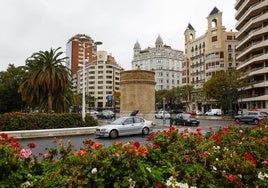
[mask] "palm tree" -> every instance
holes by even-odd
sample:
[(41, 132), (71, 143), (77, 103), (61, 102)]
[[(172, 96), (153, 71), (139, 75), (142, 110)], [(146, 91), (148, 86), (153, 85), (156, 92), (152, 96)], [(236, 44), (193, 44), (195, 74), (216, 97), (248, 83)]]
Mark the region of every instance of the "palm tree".
[(71, 85), (70, 76), (70, 70), (62, 64), (66, 62), (66, 57), (62, 58), (60, 56), (64, 53), (57, 50), (61, 48), (53, 49), (51, 47), (50, 51), (40, 51), (34, 54), (26, 60), (26, 64), (25, 68), (28, 75), (25, 81), (20, 85), (19, 92), (21, 92), (23, 99), (27, 101), (30, 104), (37, 103), (41, 108), (46, 110), (49, 113), (53, 112), (53, 107), (56, 112), (61, 112), (66, 111), (67, 104), (71, 103), (72, 98), (72, 94), (70, 90)]

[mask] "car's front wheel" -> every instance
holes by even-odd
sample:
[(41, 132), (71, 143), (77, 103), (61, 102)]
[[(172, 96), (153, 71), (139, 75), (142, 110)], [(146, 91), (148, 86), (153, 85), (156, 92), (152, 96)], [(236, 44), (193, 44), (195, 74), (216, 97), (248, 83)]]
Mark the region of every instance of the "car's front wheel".
[(118, 131), (116, 130), (111, 130), (111, 133), (110, 131), (109, 137), (113, 139), (118, 137)]
[(146, 127), (142, 129), (142, 134), (144, 135), (148, 135), (149, 133), (149, 128)]
[(253, 122), (253, 123), (257, 125), (258, 123), (259, 125), (259, 120), (258, 119), (254, 119)]
[(235, 120), (236, 123), (239, 123), (240, 121), (237, 117)]

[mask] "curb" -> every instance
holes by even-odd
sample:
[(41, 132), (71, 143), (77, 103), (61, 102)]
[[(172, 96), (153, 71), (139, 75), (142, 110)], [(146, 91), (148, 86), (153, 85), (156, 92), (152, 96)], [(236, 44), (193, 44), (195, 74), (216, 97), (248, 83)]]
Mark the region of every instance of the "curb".
[(66, 136), (81, 135), (94, 134), (96, 127), (80, 127), (76, 128), (69, 128), (51, 129), (33, 130), (12, 131), (5, 131), (1, 132), (4, 133), (8, 134), (9, 137), (13, 137), (17, 139), (21, 139), (38, 138), (42, 138), (60, 136)]

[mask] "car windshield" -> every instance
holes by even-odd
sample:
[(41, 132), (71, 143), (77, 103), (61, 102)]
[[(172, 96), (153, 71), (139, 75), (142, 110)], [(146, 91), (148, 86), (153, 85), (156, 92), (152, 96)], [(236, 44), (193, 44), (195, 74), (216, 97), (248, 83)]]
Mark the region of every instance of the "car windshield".
[(263, 116), (266, 116), (267, 118), (268, 114), (267, 112), (261, 112), (259, 113)]

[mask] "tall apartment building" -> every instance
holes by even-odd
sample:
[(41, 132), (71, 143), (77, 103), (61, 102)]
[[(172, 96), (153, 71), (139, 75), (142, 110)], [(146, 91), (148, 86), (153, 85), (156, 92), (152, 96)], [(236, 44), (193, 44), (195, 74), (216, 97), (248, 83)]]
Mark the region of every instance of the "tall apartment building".
[(236, 33), (231, 31), (227, 31), (222, 22), (222, 13), (215, 6), (210, 13), (207, 18), (207, 31), (202, 35), (196, 38), (196, 32), (193, 26), (189, 23), (186, 29), (184, 34), (185, 38), (185, 60), (183, 64), (182, 71), (182, 83), (185, 85), (192, 85), (197, 93), (192, 93), (191, 100), (192, 102), (188, 110), (202, 110), (203, 112), (214, 105), (216, 105), (216, 101), (209, 101), (204, 98), (198, 91), (202, 88), (204, 83), (210, 79), (217, 71), (226, 70), (230, 67), (236, 67), (237, 63), (235, 60), (236, 53), (235, 47), (237, 43), (235, 36)]
[(156, 90), (171, 89), (176, 87), (181, 86), (181, 68), (184, 57), (183, 52), (178, 50), (173, 49), (169, 46), (164, 44), (162, 38), (158, 36), (155, 43), (155, 47), (149, 47), (142, 50), (140, 44), (136, 42), (133, 49), (134, 50), (134, 54), (132, 62), (132, 69), (134, 70), (138, 69), (151, 71), (155, 71)]
[(241, 62), (236, 68), (246, 73), (252, 77), (252, 86), (245, 88), (241, 88), (243, 92), (243, 98), (244, 108), (251, 109), (254, 107), (256, 107), (262, 110), (268, 111), (268, 0), (236, 0), (235, 4), (235, 8), (237, 11), (235, 15), (235, 19), (237, 20), (236, 27), (238, 31), (236, 37), (239, 42), (237, 48), (240, 52), (236, 59)]
[[(86, 35), (82, 35), (78, 34), (73, 37), (68, 41), (67, 46), (67, 50), (68, 64), (71, 70), (72, 74), (72, 87), (74, 92), (78, 94), (83, 92), (83, 81), (85, 77), (85, 92), (86, 96), (91, 96), (91, 101), (87, 101), (86, 108), (107, 108), (107, 98), (113, 96), (114, 92), (119, 92), (120, 72), (124, 69), (116, 62), (115, 58), (110, 55), (108, 55), (106, 51), (97, 51), (97, 47), (94, 42), (90, 37)], [(83, 69), (79, 65), (83, 64), (83, 57), (85, 60), (85, 75), (83, 75)], [(85, 45), (83, 50), (83, 44), (78, 40), (82, 36), (87, 40), (83, 41)], [(84, 58), (83, 55), (84, 49), (85, 51)]]
[(93, 40), (90, 36), (83, 34), (77, 34), (69, 39), (66, 46), (66, 56), (68, 57), (67, 64), (69, 65), (67, 65), (70, 69), (72, 74), (76, 74), (79, 69), (81, 69), (81, 65), (80, 67), (79, 64), (83, 64), (83, 46), (80, 40), (82, 38), (84, 39), (85, 47), (85, 53), (86, 65), (92, 63), (96, 62), (97, 58), (97, 45), (95, 45)]

